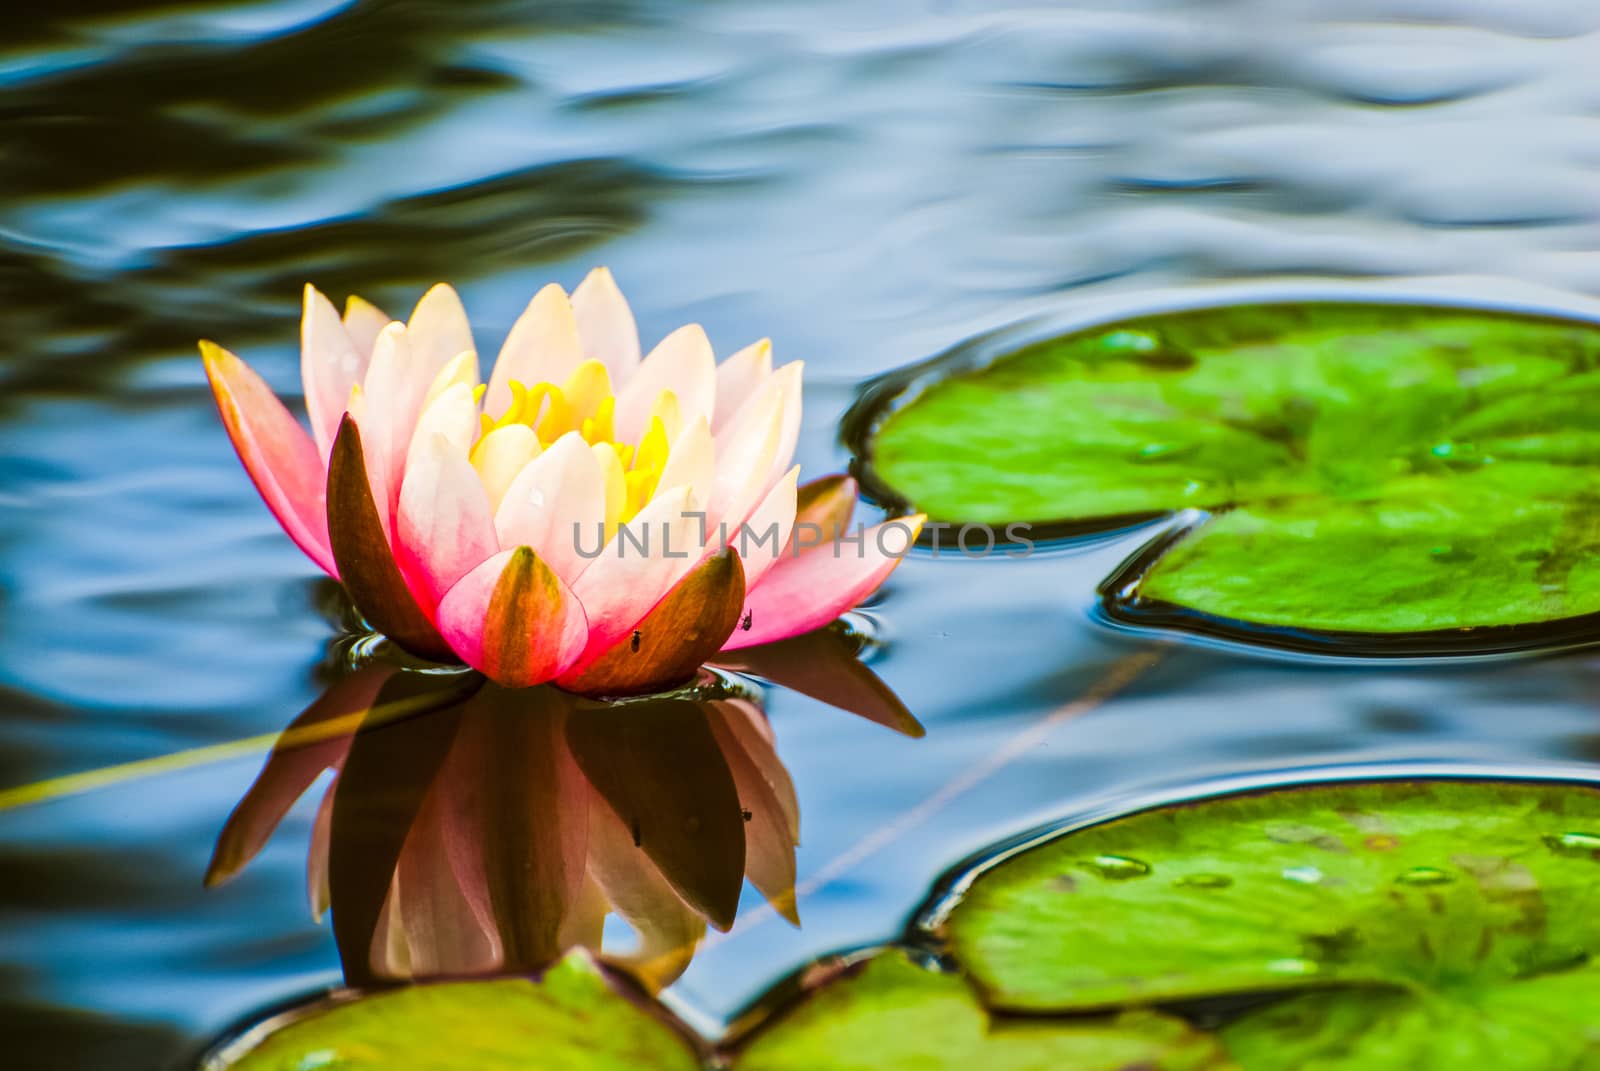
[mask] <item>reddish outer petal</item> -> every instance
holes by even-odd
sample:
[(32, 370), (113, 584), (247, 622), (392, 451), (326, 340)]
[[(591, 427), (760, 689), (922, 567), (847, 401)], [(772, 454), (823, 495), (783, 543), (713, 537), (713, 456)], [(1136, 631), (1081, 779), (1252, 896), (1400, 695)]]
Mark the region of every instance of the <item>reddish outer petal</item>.
[(347, 591), (360, 612), (372, 626), (410, 652), (433, 660), (449, 660), (453, 653), (412, 596), (389, 547), (368, 479), (360, 430), (351, 416), (344, 417), (330, 457), (327, 499), (330, 505), (330, 537), (336, 562)]
[(779, 642), (726, 652), (713, 660), (717, 666), (758, 677), (913, 737), (922, 737), (926, 732), (889, 686), (859, 659), (860, 643), (841, 626), (820, 628)]
[(418, 460), (406, 472), (397, 516), (395, 557), (425, 615), (434, 620), (440, 599), (461, 577), (499, 550), (488, 496), (466, 456), (438, 435), (431, 442), (420, 445)]
[[(746, 732), (755, 748), (748, 748), (735, 725), (746, 716), (732, 703), (711, 703), (707, 705), (708, 721), (733, 775), (746, 826), (746, 874), (751, 882), (777, 911), (797, 927), (800, 923), (795, 896), (796, 859), (795, 850), (798, 838), (798, 813), (789, 809), (794, 794), (787, 773), (768, 743), (757, 734)], [(786, 791), (787, 799), (779, 798)]]
[(291, 539), (324, 571), (337, 579), (339, 575), (330, 547), (323, 493), (324, 465), (313, 441), (257, 374), (235, 355), (205, 340), (199, 344), (206, 369), (225, 428), (239, 456), (261, 496)]
[(919, 515), (883, 523), (865, 531), (860, 548), (852, 542), (814, 547), (773, 567), (747, 597), (744, 617), (723, 650), (734, 650), (787, 638), (823, 626), (859, 603), (885, 580), (901, 559), (887, 555), (879, 546), (878, 536), (894, 525), (904, 530), (885, 534), (883, 542), (889, 550), (900, 551), (914, 539), (926, 517)]
[(341, 766), (357, 726), (353, 719), (346, 732), (327, 729), (326, 723), (350, 717), (370, 708), (383, 684), (396, 670), (392, 667), (372, 665), (342, 678), (311, 703), (280, 735), (254, 783), (233, 810), (220, 834), (203, 882), (209, 887), (228, 880), (256, 855), (288, 811), (324, 770)]
[(726, 547), (689, 572), (634, 628), (630, 636), (579, 664), (557, 681), (562, 688), (583, 694), (621, 696), (658, 691), (689, 679), (703, 662), (718, 652), (739, 621), (745, 596), (743, 570), (736, 551)]
[(805, 540), (812, 545), (831, 544), (845, 531), (852, 517), (859, 494), (858, 485), (853, 478), (843, 475), (830, 475), (802, 484), (797, 491), (796, 527), (803, 523), (817, 526), (817, 532), (809, 532)]
[(532, 549), (524, 546), (497, 554), (471, 571), (446, 594), (438, 609), (440, 630), (462, 659), (505, 687), (525, 687), (551, 680), (571, 666), (583, 651), (588, 629), (583, 609), (570, 590)]

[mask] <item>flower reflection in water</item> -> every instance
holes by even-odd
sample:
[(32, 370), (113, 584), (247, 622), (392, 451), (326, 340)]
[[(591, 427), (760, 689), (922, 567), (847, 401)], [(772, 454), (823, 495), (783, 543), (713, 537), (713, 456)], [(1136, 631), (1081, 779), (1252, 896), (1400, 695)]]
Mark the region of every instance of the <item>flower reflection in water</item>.
[(614, 912), (634, 931), (632, 948), (602, 950), (652, 988), (664, 987), (683, 972), (708, 927), (730, 928), (746, 878), (783, 916), (799, 924), (794, 892), (800, 817), (792, 781), (778, 757), (756, 686), (740, 674), (757, 674), (914, 736), (922, 729), (883, 682), (856, 658), (858, 638), (842, 625), (738, 654), (737, 674), (703, 671), (692, 685), (673, 692), (610, 702), (581, 698), (551, 687), (508, 690), (472, 672), (422, 672), (374, 662), (343, 676), (289, 726), (219, 837), (206, 883), (228, 880), (258, 852), (289, 809), (327, 769), (334, 771), (313, 827), (306, 875), (313, 913), (329, 911), (347, 982), (357, 985), (435, 977), (539, 970), (576, 945), (601, 951), (604, 918)]

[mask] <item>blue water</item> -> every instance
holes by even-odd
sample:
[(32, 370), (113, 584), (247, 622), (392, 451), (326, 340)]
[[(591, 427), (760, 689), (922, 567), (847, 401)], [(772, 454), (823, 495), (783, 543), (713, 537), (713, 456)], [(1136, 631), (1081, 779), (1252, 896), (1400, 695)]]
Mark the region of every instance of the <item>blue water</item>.
[[(1453, 295), (1584, 310), (1600, 288), (1600, 10), (1586, 0), (1233, 0), (1203, 2), (941, 3), (219, 3), (75, 1), (0, 11), (0, 788), (278, 730), (319, 691), (333, 600), (258, 501), (220, 430), (192, 344), (201, 335), (232, 344), (286, 392), (297, 388), (296, 313), (303, 280), (403, 311), (427, 283), (454, 281), (490, 349), (537, 286), (608, 263), (632, 298), (647, 340), (698, 319), (723, 354), (764, 335), (809, 366), (802, 460), (812, 475), (843, 467), (836, 422), (863, 380), (1027, 315), (1090, 315), (1228, 291)], [(874, 666), (930, 731), (917, 741), (781, 691), (767, 705), (802, 806), (800, 931), (769, 918), (708, 948), (669, 995), (676, 1008), (710, 1028), (783, 973), (823, 952), (893, 936), (940, 872), (971, 852), (1102, 797), (1282, 767), (1356, 761), (1567, 762), (1600, 757), (1600, 669), (1591, 657), (1437, 666), (1323, 666), (1113, 633), (1089, 620), (1094, 584), (1139, 542), (1137, 537), (1017, 560), (910, 559), (869, 612), (884, 642)], [(305, 907), (304, 861), (316, 791), (236, 882), (208, 892), (199, 883), (220, 824), (260, 767), (257, 753), (0, 813), (0, 1031), (33, 1067), (166, 1068), (233, 1023), (340, 978), (332, 936)], [(1077, 705), (941, 808), (913, 811), (1056, 711)], [(1130, 683), (1100, 703), (1096, 689), (1121, 673)]]

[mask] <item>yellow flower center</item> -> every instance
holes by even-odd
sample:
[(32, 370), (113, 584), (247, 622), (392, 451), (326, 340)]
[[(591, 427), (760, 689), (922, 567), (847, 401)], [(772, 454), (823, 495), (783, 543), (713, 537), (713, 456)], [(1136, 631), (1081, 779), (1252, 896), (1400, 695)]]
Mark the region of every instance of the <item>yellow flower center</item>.
[[(671, 440), (681, 428), (679, 404), (673, 391), (663, 391), (654, 404), (643, 436), (636, 445), (617, 441), (614, 421), (616, 400), (605, 365), (592, 359), (580, 364), (562, 385), (542, 381), (530, 386), (514, 379), (507, 383), (513, 400), (497, 419), (482, 413), (479, 447), (492, 432), (517, 424), (533, 429), (540, 449), (545, 449), (566, 434), (576, 431), (590, 444), (606, 479), (607, 539), (614, 533), (617, 524), (631, 520), (653, 498), (667, 462)], [(483, 451), (475, 447), (472, 460), (478, 464)]]

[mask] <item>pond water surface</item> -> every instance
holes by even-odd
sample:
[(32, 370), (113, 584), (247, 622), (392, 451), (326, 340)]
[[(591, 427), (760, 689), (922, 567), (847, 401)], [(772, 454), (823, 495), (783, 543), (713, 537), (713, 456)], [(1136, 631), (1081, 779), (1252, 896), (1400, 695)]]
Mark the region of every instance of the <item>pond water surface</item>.
[[(286, 392), (297, 388), (296, 315), (302, 281), (401, 311), (431, 282), (456, 283), (489, 349), (538, 286), (608, 263), (633, 301), (648, 343), (685, 320), (702, 321), (721, 354), (770, 335), (779, 360), (805, 358), (809, 391), (800, 457), (810, 475), (843, 467), (837, 420), (866, 379), (1023, 317), (1193, 300), (1206, 287), (1459, 296), (1575, 309), (1600, 286), (1600, 10), (1587, 0), (1242, 0), (1055, 3), (604, 2), (75, 2), (0, 11), (0, 504), (0, 788), (278, 731), (320, 691), (336, 602), (257, 500), (218, 423), (193, 344), (202, 335), (229, 342)], [(766, 705), (802, 810), (800, 930), (760, 912), (706, 947), (668, 997), (710, 1031), (770, 983), (818, 954), (893, 936), (943, 870), (986, 845), (1114, 798), (1262, 771), (1350, 762), (1565, 763), (1600, 758), (1600, 668), (1591, 657), (1439, 664), (1321, 664), (1116, 633), (1090, 619), (1094, 588), (1142, 535), (1011, 559), (913, 556), (866, 613), (882, 641), (873, 666), (929, 730), (917, 741), (779, 689)], [(26, 1068), (179, 1066), (227, 1027), (341, 978), (333, 936), (305, 905), (305, 852), (319, 792), (301, 801), (256, 863), (220, 890), (200, 885), (219, 827), (262, 763), (252, 751), (0, 812), (0, 1035)]]

